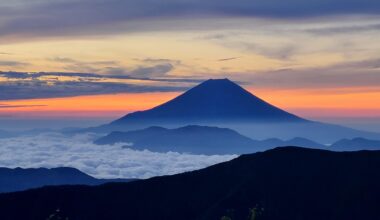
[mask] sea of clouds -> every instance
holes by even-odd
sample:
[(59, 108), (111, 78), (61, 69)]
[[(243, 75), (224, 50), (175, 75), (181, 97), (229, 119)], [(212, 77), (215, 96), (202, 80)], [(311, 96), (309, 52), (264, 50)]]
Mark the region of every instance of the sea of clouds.
[(44, 167), (48, 168), (61, 167), (74, 167), (88, 174), (98, 178), (148, 178), (154, 176), (174, 174), (198, 169), (235, 158), (238, 155), (193, 155), (174, 152), (158, 153), (145, 150), (141, 151), (123, 148), (123, 144), (109, 145), (96, 145), (92, 142), (97, 136), (93, 134), (80, 134), (73, 136), (69, 136), (58, 133), (43, 133), (35, 136), (22, 136), (11, 138), (0, 139), (0, 167), (11, 167), (33, 168)]

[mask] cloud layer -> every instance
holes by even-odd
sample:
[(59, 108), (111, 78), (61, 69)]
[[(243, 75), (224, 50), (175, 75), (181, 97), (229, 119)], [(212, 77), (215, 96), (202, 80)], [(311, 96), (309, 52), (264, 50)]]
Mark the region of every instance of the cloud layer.
[[(161, 78), (174, 67), (170, 64), (159, 64), (149, 67), (139, 67), (126, 74), (118, 72), (114, 74), (80, 73), (53, 73), (40, 72), (36, 73), (18, 72), (0, 72), (0, 100), (28, 99), (35, 98), (74, 97), (72, 96), (105, 94), (126, 93), (160, 92), (179, 91), (187, 90), (186, 89), (195, 82), (199, 82), (199, 80)], [(159, 77), (154, 79), (149, 77)], [(2, 76), (5, 80), (1, 81)]]
[[(372, 14), (377, 15), (380, 11), (380, 2), (376, 0), (322, 0), (316, 1), (294, 0), (260, 0), (256, 1), (244, 0), (226, 1), (228, 0), (211, 0), (207, 1), (195, 0), (168, 0), (164, 2), (157, 0), (109, 0), (111, 1), (93, 0), (49, 1), (44, 0), (33, 3), (23, 0), (16, 4), (0, 4), (0, 32), (3, 37), (10, 36), (24, 35), (33, 36), (56, 35), (61, 34), (68, 35), (72, 34), (99, 33), (103, 34), (114, 33), (120, 31), (120, 24), (136, 21), (142, 21), (158, 19), (168, 19), (188, 17), (210, 17), (214, 16), (229, 17), (254, 17), (277, 18), (288, 18), (295, 19), (309, 17), (332, 15), (357, 14)], [(139, 27), (132, 25), (128, 29), (138, 29)]]
[(35, 136), (28, 136), (4, 139), (0, 139), (0, 167), (22, 167), (26, 168), (45, 167), (50, 168), (63, 166), (76, 168), (90, 175), (100, 178), (148, 178), (153, 176), (173, 174), (203, 168), (218, 163), (229, 160), (236, 157), (235, 155), (215, 155), (211, 156), (183, 154), (173, 152), (163, 153), (156, 153), (148, 151), (137, 151), (129, 149), (123, 149), (121, 145), (107, 146), (99, 146), (92, 143), (94, 137), (90, 134), (85, 134), (69, 137), (56, 133), (46, 133)]

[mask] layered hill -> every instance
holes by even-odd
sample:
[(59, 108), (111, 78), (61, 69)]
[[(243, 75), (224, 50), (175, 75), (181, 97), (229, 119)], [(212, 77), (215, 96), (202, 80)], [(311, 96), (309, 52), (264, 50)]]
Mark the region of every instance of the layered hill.
[(165, 152), (172, 151), (184, 153), (203, 154), (240, 154), (257, 152), (280, 146), (298, 146), (314, 148), (327, 148), (323, 145), (303, 138), (296, 138), (285, 141), (279, 139), (255, 140), (242, 135), (235, 131), (227, 128), (223, 128), (192, 125), (173, 129), (169, 129), (155, 126), (144, 129), (125, 132), (113, 132), (95, 141), (95, 143), (100, 145), (120, 143), (124, 143), (129, 148), (140, 150), (146, 149), (151, 151), (160, 152)]
[(53, 168), (49, 169), (45, 168), (29, 168), (25, 169), (21, 168), (17, 168), (13, 169), (9, 168), (0, 168), (0, 193), (18, 191), (45, 186), (52, 185), (96, 185), (103, 184), (109, 182), (127, 182), (132, 180), (122, 179), (97, 179), (82, 172), (76, 169), (67, 167), (61, 167), (59, 168)]
[(339, 141), (336, 142), (329, 147), (332, 149), (338, 151), (354, 151), (366, 149), (367, 150), (380, 150), (380, 140), (371, 140), (363, 138), (356, 138), (352, 139), (343, 139)]
[(133, 219), (137, 220), (156, 219), (174, 220), (219, 219), (225, 216), (238, 220), (247, 218), (250, 212), (256, 212), (256, 219), (267, 220), (282, 220), (297, 219), (318, 220), (322, 219), (337, 220), (345, 219), (350, 220), (356, 219), (377, 220), (379, 215), (378, 210), (380, 194), (380, 173), (378, 169), (380, 165), (380, 151), (338, 152), (291, 147), (283, 147), (264, 152), (241, 156), (236, 159), (200, 170), (171, 176), (158, 177), (126, 183), (114, 183), (91, 187), (87, 186), (57, 186), (0, 195), (0, 218), (5, 220), (18, 219), (25, 219), (36, 220), (45, 219), (56, 210), (60, 210), (61, 217), (67, 217), (72, 220), (100, 220)]

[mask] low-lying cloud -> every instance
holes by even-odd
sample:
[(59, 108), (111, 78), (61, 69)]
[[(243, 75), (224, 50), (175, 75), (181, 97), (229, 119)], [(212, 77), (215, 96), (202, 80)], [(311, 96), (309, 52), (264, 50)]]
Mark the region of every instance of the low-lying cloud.
[(76, 168), (90, 175), (100, 178), (148, 178), (154, 176), (174, 174), (199, 169), (218, 163), (232, 159), (237, 155), (211, 155), (213, 156), (184, 154), (174, 152), (162, 153), (151, 152), (146, 150), (142, 151), (138, 151), (126, 148), (123, 149), (123, 144), (98, 146), (92, 143), (95, 137), (93, 134), (82, 134), (70, 137), (57, 133), (45, 133), (35, 136), (23, 136), (12, 138), (0, 139), (0, 167), (19, 167), (28, 168), (45, 167), (49, 168), (66, 166)]

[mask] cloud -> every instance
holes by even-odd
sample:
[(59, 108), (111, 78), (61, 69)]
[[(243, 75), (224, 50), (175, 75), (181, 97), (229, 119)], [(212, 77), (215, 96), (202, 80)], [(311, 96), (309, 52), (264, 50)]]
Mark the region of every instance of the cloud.
[(53, 81), (31, 80), (20, 80), (18, 81), (8, 81), (0, 83), (0, 100), (28, 99), (37, 98), (69, 97), (75, 96), (86, 95), (106, 94), (125, 93), (163, 92), (174, 91), (182, 91), (187, 88), (180, 85), (176, 86), (162, 85), (146, 85), (142, 84), (140, 85), (129, 83), (86, 81)]
[[(241, 51), (245, 53), (251, 53), (256, 54), (267, 57), (271, 59), (285, 60), (289, 59), (300, 51), (303, 45), (300, 44), (292, 39), (292, 41), (283, 42), (285, 38), (277, 38), (275, 42), (268, 40), (272, 38), (267, 36), (272, 36), (280, 33), (284, 35), (295, 32), (295, 30), (283, 30), (277, 27), (273, 27), (273, 29), (269, 29), (265, 28), (260, 30), (248, 31), (234, 31), (230, 33), (205, 35), (198, 39), (210, 41), (228, 49), (237, 50)], [(232, 57), (230, 58), (220, 59), (216, 61), (227, 61), (242, 58), (240, 57)], [(259, 40), (257, 36), (263, 36), (268, 39), (265, 41)]]
[[(53, 57), (50, 61), (66, 64), (63, 68), (69, 71), (82, 72), (91, 72), (104, 73), (108, 75), (108, 77), (119, 78), (125, 78), (126, 75), (128, 79), (129, 78), (147, 78), (162, 77), (174, 69), (174, 65), (180, 65), (181, 62), (178, 60), (162, 59), (155, 58), (135, 59), (134, 60), (144, 63), (143, 64), (131, 69), (126, 67), (121, 66), (118, 61), (95, 61), (87, 62), (78, 60), (70, 58), (64, 57)], [(98, 77), (105, 77), (99, 74), (98, 74)]]
[[(0, 31), (2, 37), (23, 36), (58, 36), (67, 35), (104, 34), (135, 30), (141, 28), (139, 25), (128, 25), (127, 29), (123, 28), (126, 23), (130, 24), (137, 21), (170, 20), (182, 18), (187, 19), (198, 17), (258, 17), (275, 19), (279, 18), (294, 19), (303, 19), (307, 17), (316, 17), (336, 15), (361, 14), (377, 15), (380, 11), (380, 2), (376, 0), (324, 0), (316, 1), (294, 0), (259, 0), (255, 1), (245, 0), (211, 0), (207, 1), (197, 0), (167, 0), (164, 5), (160, 0), (114, 0), (104, 1), (100, 0), (42, 1), (34, 3), (24, 0), (20, 4), (0, 6), (0, 17), (2, 21)], [(152, 25), (149, 29), (172, 28), (168, 26), (156, 27)]]
[(100, 178), (148, 178), (154, 176), (174, 174), (199, 169), (235, 158), (237, 155), (214, 155), (210, 156), (183, 154), (173, 152), (163, 153), (158, 153), (147, 151), (137, 151), (130, 149), (123, 149), (121, 145), (109, 145), (101, 146), (91, 143), (96, 136), (89, 134), (83, 134), (70, 137), (57, 133), (45, 133), (40, 135), (30, 136), (23, 136), (12, 138), (0, 139), (0, 167), (21, 167), (28, 168), (45, 167), (49, 168), (66, 166), (76, 168), (90, 175)]
[(320, 35), (342, 34), (356, 33), (359, 32), (375, 31), (379, 31), (380, 29), (380, 23), (376, 23), (378, 24), (358, 25), (356, 25), (333, 27), (316, 28), (306, 29), (305, 31), (313, 34)]
[(231, 57), (227, 58), (224, 58), (216, 60), (220, 62), (234, 60), (242, 58), (240, 57)]
[(160, 58), (153, 58), (147, 57), (149, 58), (142, 58), (144, 59), (136, 58), (133, 60), (146, 63), (169, 63), (175, 65), (180, 65), (181, 63), (181, 61), (179, 60), (170, 59)]
[(25, 66), (29, 65), (29, 63), (24, 62), (14, 61), (0, 60), (0, 66), (14, 67)]
[(47, 106), (45, 105), (17, 105), (1, 104), (0, 102), (0, 109), (3, 108), (15, 108), (30, 107), (36, 107)]
[(121, 69), (119, 62), (115, 61), (107, 61), (109, 60), (101, 61), (82, 61), (66, 57), (55, 57), (47, 60), (58, 63), (65, 64), (64, 69), (68, 71), (85, 72), (100, 72), (104, 69), (116, 68)]
[(3, 77), (5, 77), (11, 79), (23, 79), (31, 77), (31, 74), (24, 72), (15, 72), (9, 71), (11, 72), (0, 72), (0, 76)]
[[(183, 91), (196, 84), (204, 81), (204, 79), (173, 77), (166, 75), (175, 67), (171, 64), (167, 64), (163, 63), (149, 66), (140, 66), (130, 70), (123, 68), (110, 67), (103, 69), (101, 73), (62, 72), (0, 72), (0, 77), (7, 78), (0, 82), (0, 100), (28, 99), (37, 98), (70, 97), (74, 96), (87, 95), (126, 93), (160, 92), (177, 91)], [(59, 79), (63, 76), (63, 80)]]
[(174, 66), (170, 63), (162, 63), (164, 64), (159, 64), (152, 66), (141, 66), (129, 72), (130, 75), (139, 78), (148, 78), (163, 77), (167, 75), (170, 71), (174, 69)]
[(281, 69), (270, 71), (265, 71), (253, 74), (242, 74), (243, 79), (252, 83), (255, 87), (268, 88), (287, 88), (291, 89), (306, 88), (314, 89), (319, 88), (319, 89), (328, 88), (340, 88), (361, 87), (376, 88), (380, 90), (380, 59), (371, 59), (368, 60), (345, 62), (329, 66), (321, 67), (298, 69)]
[(55, 62), (64, 63), (65, 63), (81, 65), (119, 65), (119, 62), (111, 60), (95, 61), (86, 62), (70, 58), (66, 57), (55, 57), (48, 60)]

